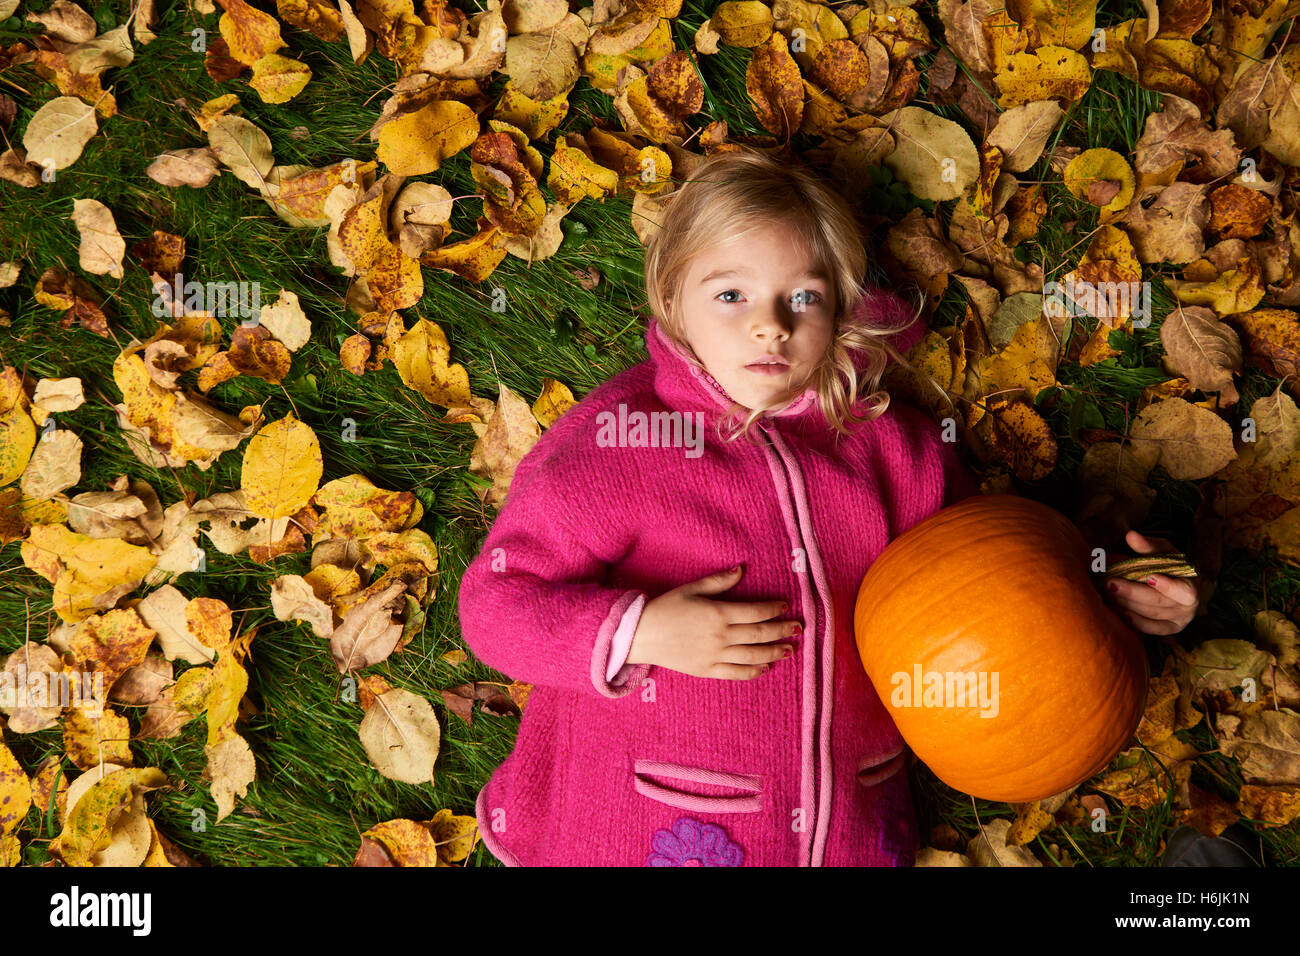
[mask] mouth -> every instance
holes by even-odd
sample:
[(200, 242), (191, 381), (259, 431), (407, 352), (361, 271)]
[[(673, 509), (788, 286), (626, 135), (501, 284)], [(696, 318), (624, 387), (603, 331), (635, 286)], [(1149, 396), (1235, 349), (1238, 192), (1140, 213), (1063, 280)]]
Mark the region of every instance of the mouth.
[(746, 365), (746, 369), (757, 374), (768, 375), (774, 375), (783, 374), (789, 371), (790, 363), (779, 356)]

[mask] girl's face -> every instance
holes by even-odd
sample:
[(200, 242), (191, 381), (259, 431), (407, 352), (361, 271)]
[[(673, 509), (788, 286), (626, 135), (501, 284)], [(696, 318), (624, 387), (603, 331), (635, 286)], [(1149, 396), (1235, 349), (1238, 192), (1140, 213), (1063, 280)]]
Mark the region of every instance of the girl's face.
[[(687, 340), (708, 371), (736, 402), (749, 409), (771, 409), (797, 386), (803, 386), (826, 354), (835, 329), (830, 278), (787, 229), (770, 225), (707, 250), (694, 258), (683, 283), (680, 303), (670, 303), (684, 328)], [(751, 363), (774, 360), (782, 363), (765, 370)]]

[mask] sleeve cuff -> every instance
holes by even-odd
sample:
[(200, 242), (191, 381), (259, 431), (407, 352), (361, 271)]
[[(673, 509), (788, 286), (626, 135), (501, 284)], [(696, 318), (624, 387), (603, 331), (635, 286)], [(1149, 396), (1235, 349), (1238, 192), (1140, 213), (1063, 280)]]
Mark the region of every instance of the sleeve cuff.
[(618, 628), (613, 637), (605, 679), (611, 683), (625, 663), (640, 616), (646, 602), (646, 595), (640, 594), (624, 613)]
[(645, 592), (629, 591), (616, 601), (599, 632), (593, 649), (591, 675), (593, 683), (599, 692), (608, 697), (621, 697), (629, 693), (649, 671), (650, 664), (628, 665), (626, 661), (636, 628), (648, 597)]

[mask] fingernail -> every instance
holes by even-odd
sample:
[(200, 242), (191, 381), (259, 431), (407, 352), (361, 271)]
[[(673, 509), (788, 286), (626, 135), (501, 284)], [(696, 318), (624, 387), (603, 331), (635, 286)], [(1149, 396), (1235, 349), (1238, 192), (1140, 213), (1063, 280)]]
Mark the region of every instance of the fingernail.
[(1108, 584), (1108, 588), (1112, 593), (1117, 593), (1119, 589), (1117, 584), (1113, 582)]
[(784, 613), (788, 611), (790, 606), (789, 602), (784, 602), (781, 607), (780, 613)]
[(791, 656), (793, 652), (793, 648), (789, 647), (786, 647), (783, 654), (783, 658), (787, 658)]
[(1144, 580), (1147, 585), (1154, 586), (1156, 582), (1154, 577), (1149, 577)]
[(792, 636), (798, 635), (802, 633), (802, 628), (800, 624), (796, 623), (793, 627), (791, 635)]

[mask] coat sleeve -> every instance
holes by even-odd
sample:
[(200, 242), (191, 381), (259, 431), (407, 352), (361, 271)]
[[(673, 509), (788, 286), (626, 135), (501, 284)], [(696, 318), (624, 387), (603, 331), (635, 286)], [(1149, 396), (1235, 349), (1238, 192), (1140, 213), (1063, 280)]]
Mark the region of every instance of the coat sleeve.
[[(606, 572), (622, 547), (618, 533), (607, 526), (617, 521), (607, 510), (618, 506), (609, 496), (599, 496), (606, 509), (596, 507), (590, 484), (579, 487), (557, 465), (557, 460), (522, 462), (481, 550), (466, 569), (459, 586), (458, 609), (464, 641), (481, 661), (516, 680), (613, 698), (627, 696), (641, 681), (652, 665), (621, 665), (608, 680), (620, 624), (637, 620), (648, 595), (642, 590), (605, 586)], [(630, 644), (630, 634), (624, 626), (621, 636)]]

